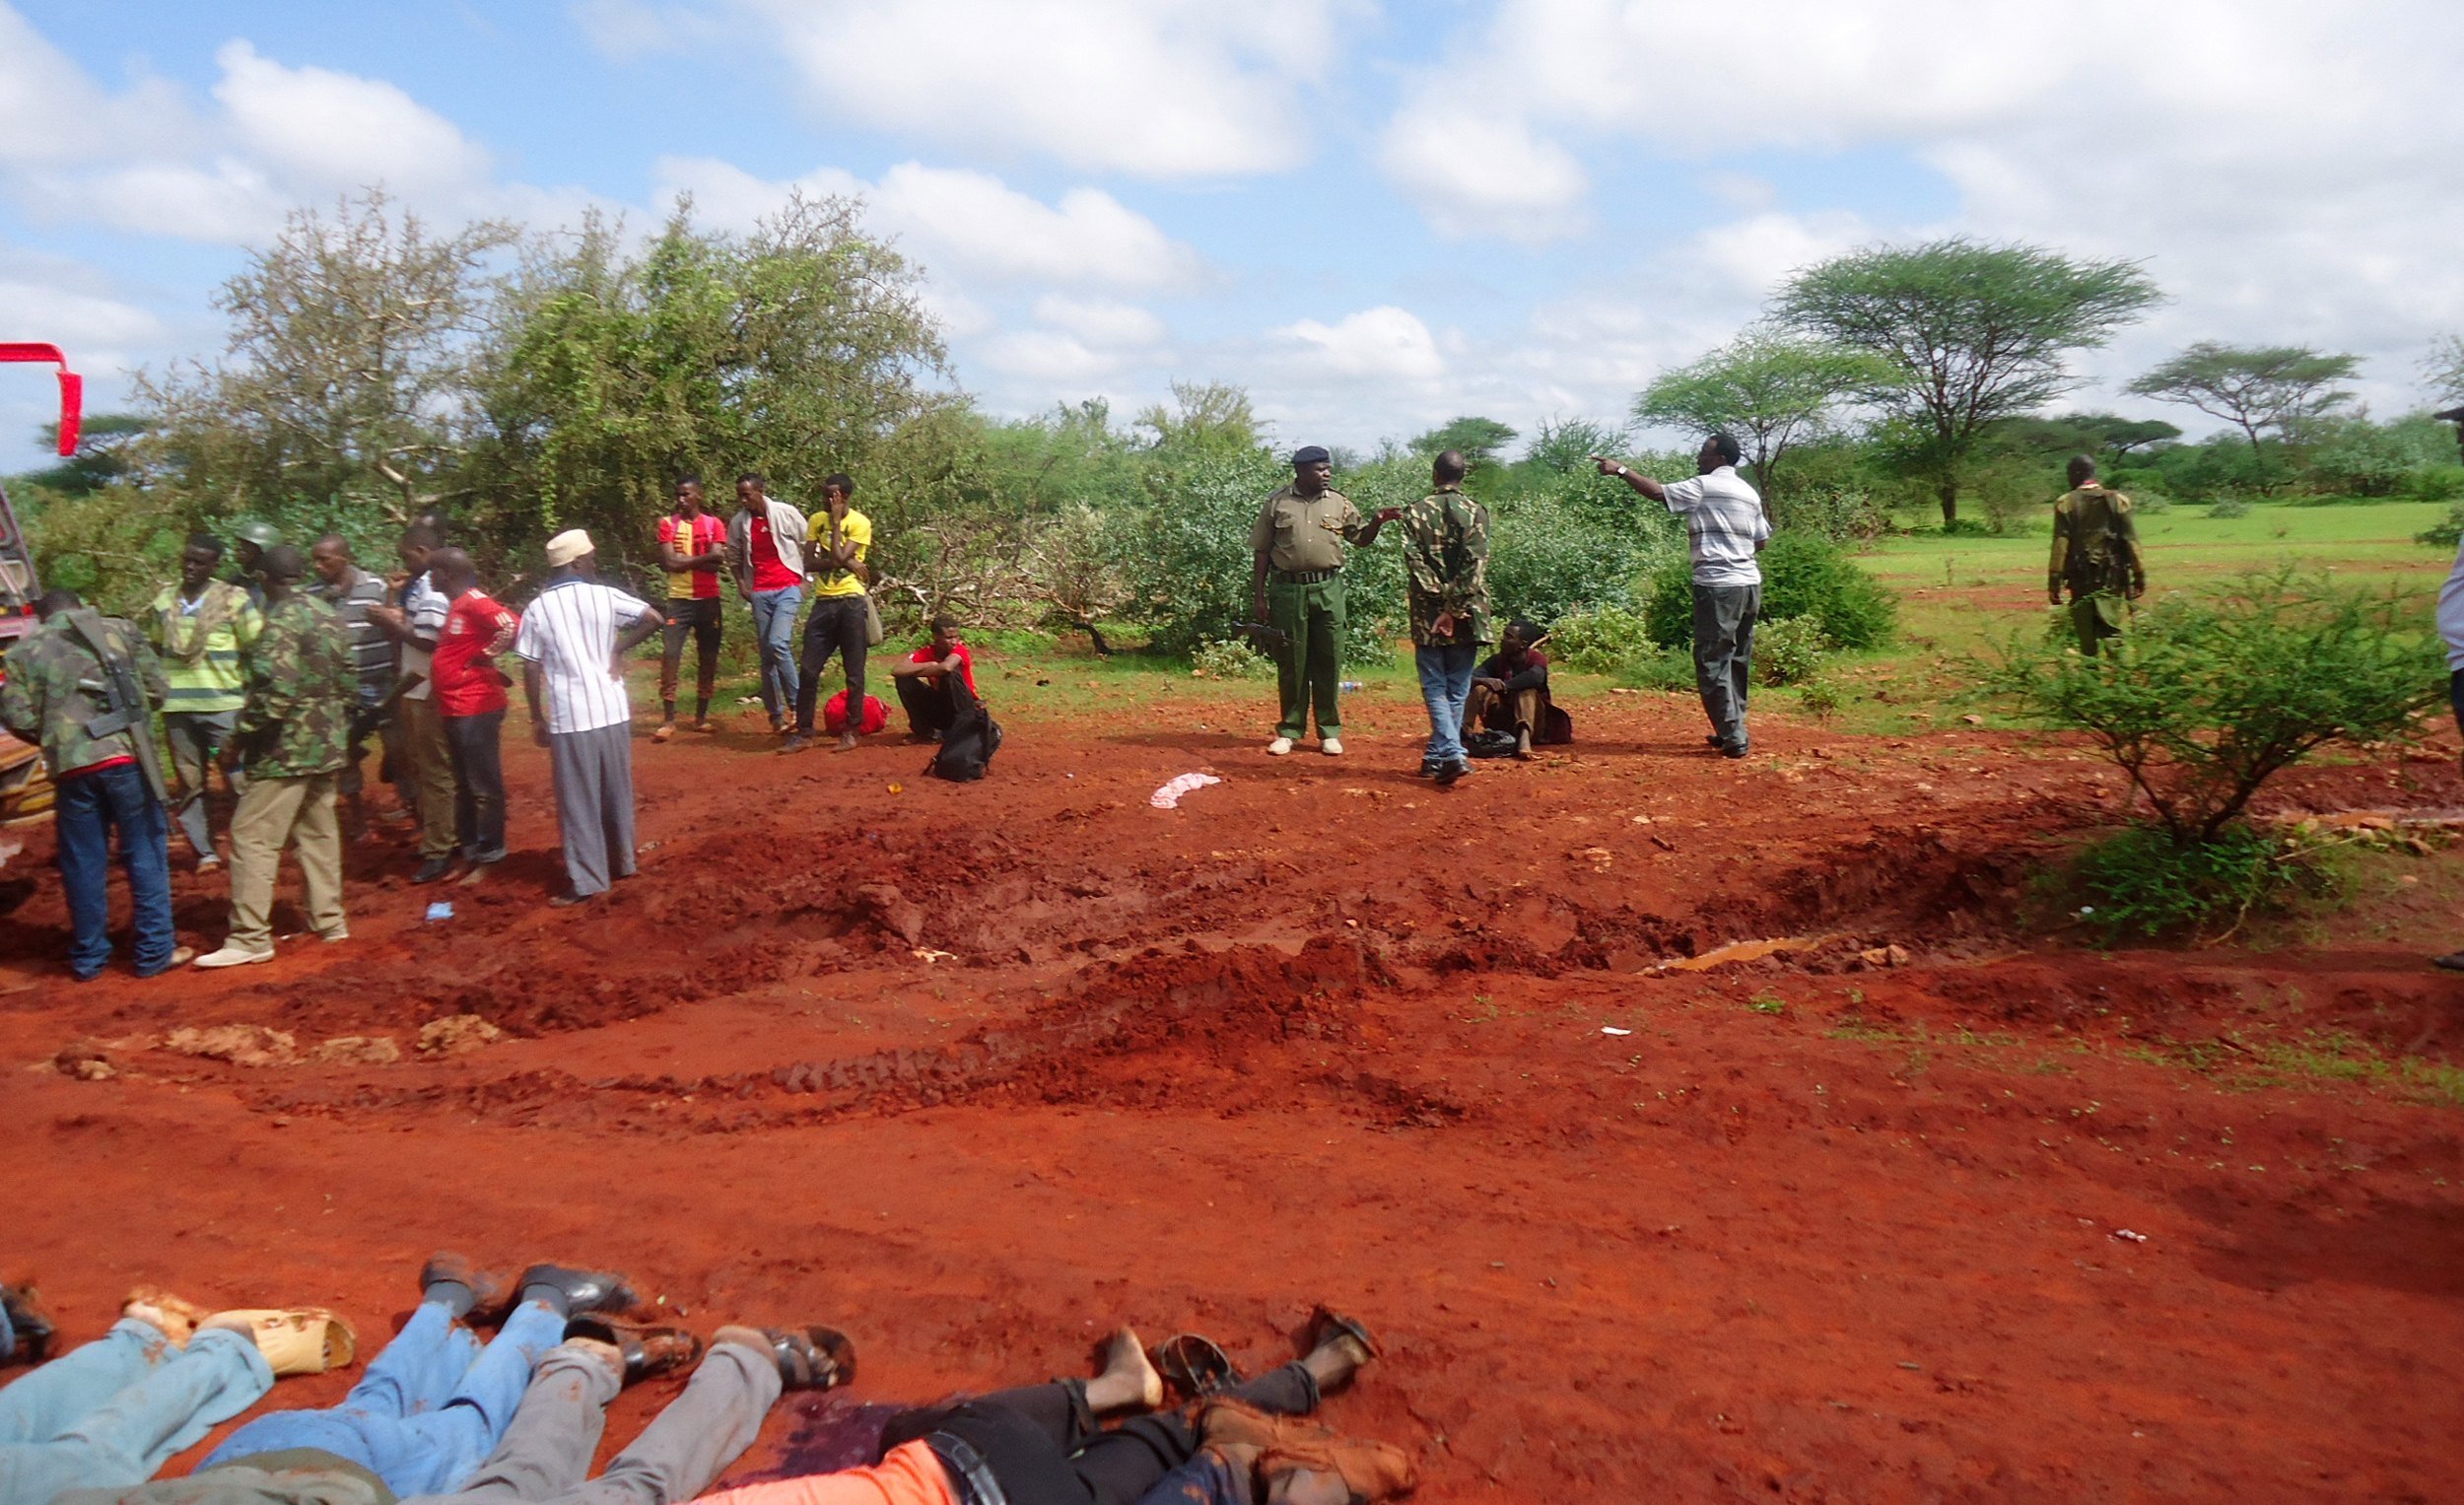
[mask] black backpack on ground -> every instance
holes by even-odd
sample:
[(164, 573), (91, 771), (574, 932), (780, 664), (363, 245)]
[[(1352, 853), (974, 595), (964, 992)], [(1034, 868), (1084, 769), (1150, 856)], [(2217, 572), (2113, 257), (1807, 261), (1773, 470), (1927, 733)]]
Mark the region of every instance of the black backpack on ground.
[(925, 773), (929, 776), (953, 782), (973, 782), (984, 778), (1002, 741), (1002, 729), (961, 680), (953, 677), (951, 689), (957, 710), (951, 724), (944, 732)]

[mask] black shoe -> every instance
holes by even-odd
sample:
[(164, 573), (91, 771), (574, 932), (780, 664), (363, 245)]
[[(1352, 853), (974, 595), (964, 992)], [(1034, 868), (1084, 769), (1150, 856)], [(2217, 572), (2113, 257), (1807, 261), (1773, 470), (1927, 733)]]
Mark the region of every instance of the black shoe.
[(833, 1389), (851, 1382), (856, 1375), (856, 1352), (851, 1340), (841, 1332), (825, 1327), (757, 1330), (768, 1339), (786, 1391), (809, 1391)]
[(584, 1313), (626, 1309), (636, 1304), (636, 1298), (622, 1276), (613, 1272), (584, 1270), (543, 1263), (525, 1269), (515, 1283), (519, 1300), (542, 1299), (537, 1293), (543, 1289), (555, 1292), (562, 1302), (562, 1315), (569, 1317)]
[(1416, 771), (1415, 777), (1424, 779), (1436, 777), (1441, 766), (1436, 760), (1424, 759)]
[(1718, 732), (1706, 734), (1706, 743), (1715, 747), (1723, 746), (1723, 738)]
[(453, 858), (449, 856), (436, 856), (425, 859), (411, 880), (415, 884), (430, 884), (441, 880), (450, 872), (453, 866)]
[(788, 734), (778, 750), (783, 755), (799, 753), (811, 745), (814, 739), (811, 733), (798, 730)]
[(1435, 783), (1441, 787), (1450, 787), (1472, 771), (1468, 760), (1458, 759), (1440, 766), (1433, 776)]
[(473, 1321), (500, 1321), (508, 1305), (508, 1294), (501, 1276), (479, 1269), (468, 1258), (452, 1252), (438, 1252), (422, 1266), (418, 1278), (422, 1294), (441, 1282), (456, 1283), (471, 1293), (471, 1304), (462, 1315)]
[(1749, 749), (1747, 743), (1741, 742), (1737, 743), (1720, 743), (1720, 751), (1723, 757), (1734, 760), (1741, 760), (1747, 757)]

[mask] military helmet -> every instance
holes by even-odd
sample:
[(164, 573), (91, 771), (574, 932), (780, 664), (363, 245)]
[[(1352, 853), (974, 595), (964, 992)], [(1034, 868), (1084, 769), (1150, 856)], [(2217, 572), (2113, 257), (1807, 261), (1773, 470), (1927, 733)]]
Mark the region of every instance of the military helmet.
[(234, 534), (238, 539), (253, 544), (262, 549), (273, 547), (281, 541), (281, 535), (273, 525), (260, 519), (250, 518), (241, 521), (235, 527)]

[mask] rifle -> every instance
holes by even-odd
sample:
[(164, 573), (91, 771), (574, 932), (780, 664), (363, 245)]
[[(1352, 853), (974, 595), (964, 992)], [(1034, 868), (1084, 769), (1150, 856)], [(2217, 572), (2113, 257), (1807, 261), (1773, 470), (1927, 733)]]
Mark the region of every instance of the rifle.
[(171, 799), (155, 746), (152, 708), (132, 659), (115, 652), (107, 646), (99, 615), (90, 609), (77, 609), (66, 613), (71, 627), (95, 653), (105, 677), (100, 681), (81, 680), (78, 688), (103, 700), (105, 713), (87, 721), (86, 733), (97, 738), (128, 732), (147, 785), (158, 801), (168, 806)]
[(406, 691), (421, 680), (420, 675), (397, 675), (386, 694), (377, 702), (360, 709), (354, 713), (350, 720), (348, 741), (353, 748), (361, 747), (370, 735), (382, 725)]

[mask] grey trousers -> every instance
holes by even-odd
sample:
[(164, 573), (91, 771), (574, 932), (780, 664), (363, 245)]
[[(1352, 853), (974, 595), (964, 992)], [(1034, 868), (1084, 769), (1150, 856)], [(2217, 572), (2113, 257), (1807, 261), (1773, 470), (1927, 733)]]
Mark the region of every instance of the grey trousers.
[(1697, 584), (1692, 587), (1692, 634), (1698, 692), (1712, 727), (1724, 746), (1745, 747), (1748, 740), (1745, 718), (1750, 672), (1751, 644), (1761, 593), (1760, 585), (1711, 586)]
[(550, 734), (549, 740), (564, 857), (574, 893), (586, 897), (606, 891), (613, 879), (635, 872), (635, 805), (631, 753), (630, 721), (588, 731)]
[[(206, 779), (221, 749), (233, 738), (239, 714), (236, 710), (212, 713), (166, 712), (163, 717), (165, 735), (171, 757), (172, 770), (181, 787), (171, 810), (173, 820), (194, 853), (201, 856), (214, 853), (208, 826)], [(236, 792), (244, 783), (244, 775), (233, 774), (232, 783)]]
[(737, 1344), (723, 1342), (710, 1348), (685, 1389), (594, 1481), (585, 1477), (604, 1428), (606, 1407), (622, 1387), (604, 1361), (565, 1345), (551, 1350), (541, 1362), (493, 1456), (452, 1494), (415, 1497), (402, 1505), (664, 1505), (697, 1497), (751, 1445), (782, 1387), (775, 1356)]

